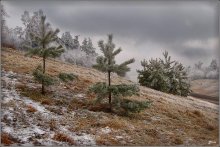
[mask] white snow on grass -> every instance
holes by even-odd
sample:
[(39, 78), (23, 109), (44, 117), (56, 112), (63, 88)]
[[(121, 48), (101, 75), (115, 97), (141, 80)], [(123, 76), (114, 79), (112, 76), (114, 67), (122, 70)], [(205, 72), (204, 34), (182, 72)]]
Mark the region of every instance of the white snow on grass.
[(38, 111), (42, 113), (46, 113), (49, 114), (50, 113), (46, 108), (45, 110), (45, 106), (44, 108), (40, 103), (36, 102), (34, 102), (34, 101), (27, 98), (28, 97), (23, 97), (23, 102), (27, 105), (29, 105), (33, 107)]
[(11, 133), (14, 131), (13, 128), (7, 126), (3, 127), (2, 125), (2, 131), (10, 134)]
[(76, 136), (76, 133), (72, 132), (67, 129), (65, 128), (67, 127), (61, 127), (60, 130), (61, 132), (69, 136), (70, 137), (75, 141), (77, 145), (85, 145), (87, 146), (92, 145), (96, 145), (95, 141), (93, 136), (85, 133), (83, 133), (79, 135), (77, 134)]
[[(11, 72), (9, 73), (5, 73), (1, 75), (4, 77), (0, 78), (5, 82), (5, 86), (2, 86), (2, 106), (1, 113), (3, 114), (2, 118), (4, 118), (5, 116), (6, 122), (1, 122), (1, 128), (2, 132), (9, 133), (13, 137), (19, 140), (22, 146), (33, 146), (33, 140), (37, 140), (41, 145), (62, 145), (66, 146), (69, 144), (66, 142), (62, 142), (56, 141), (52, 139), (55, 133), (55, 132), (50, 130), (49, 128), (45, 128), (45, 126), (37, 125), (39, 123), (48, 123), (48, 120), (55, 119), (57, 123), (56, 126), (59, 130), (65, 133), (75, 141), (77, 145), (96, 145), (94, 138), (90, 135), (85, 133), (79, 135), (75, 133), (70, 131), (59, 123), (62, 122), (66, 119), (64, 115), (58, 115), (54, 113), (47, 110), (44, 106), (39, 103), (32, 100), (27, 97), (21, 96), (17, 90), (16, 92), (15, 85), (17, 83), (19, 83), (17, 79), (13, 78), (18, 74)], [(28, 104), (38, 110), (34, 113), (26, 113)], [(17, 108), (16, 109), (8, 106), (10, 102), (13, 102), (13, 106)], [(19, 116), (22, 116), (22, 118), (17, 118), (17, 113), (19, 113)], [(17, 119), (16, 122), (13, 122), (14, 117)], [(78, 95), (78, 97), (82, 97), (82, 95)], [(38, 118), (42, 118), (39, 121)], [(20, 111), (15, 110), (17, 109)]]
[(40, 129), (36, 126), (35, 126), (33, 130), (34, 132), (41, 135), (45, 134), (45, 131), (44, 131)]

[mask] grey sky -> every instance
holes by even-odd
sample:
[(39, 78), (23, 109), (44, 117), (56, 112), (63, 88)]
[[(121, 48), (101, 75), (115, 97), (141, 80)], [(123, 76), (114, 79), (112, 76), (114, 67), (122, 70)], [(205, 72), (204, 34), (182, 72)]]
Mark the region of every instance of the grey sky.
[(157, 57), (161, 57), (164, 50), (167, 50), (173, 58), (182, 62), (186, 65), (192, 64), (200, 60), (208, 64), (212, 58), (218, 58), (218, 8), (217, 1), (153, 1), (139, 1), (133, 2), (129, 1), (125, 2), (121, 1), (91, 1), (45, 1), (47, 0), (32, 1), (16, 0), (18, 1), (4, 1), (3, 3), (10, 17), (7, 19), (7, 23), (10, 27), (21, 26), (22, 24), (20, 19), (25, 9), (32, 12), (42, 9), (47, 16), (48, 21), (55, 27), (58, 27), (61, 31), (60, 35), (66, 31), (70, 31), (72, 35), (80, 35), (81, 39), (85, 37), (91, 37), (96, 47), (99, 39), (107, 39), (106, 34), (113, 33), (116, 47), (122, 47), (123, 51), (117, 58), (118, 62), (134, 57), (137, 61), (131, 65), (132, 71), (128, 75), (129, 79), (135, 80), (137, 76), (136, 69), (140, 69), (140, 61), (145, 58), (146, 59)]

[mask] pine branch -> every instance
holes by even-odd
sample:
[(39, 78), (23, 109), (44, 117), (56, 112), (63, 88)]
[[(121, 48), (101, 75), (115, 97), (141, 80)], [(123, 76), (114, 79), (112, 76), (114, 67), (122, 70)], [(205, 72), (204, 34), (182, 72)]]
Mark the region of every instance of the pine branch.
[(32, 57), (33, 55), (37, 55), (41, 57), (43, 57), (43, 53), (42, 48), (31, 48), (26, 46), (26, 47), (29, 51), (25, 54), (25, 56), (29, 56)]
[(113, 52), (112, 56), (115, 56), (121, 52), (122, 50), (123, 49), (119, 48)]

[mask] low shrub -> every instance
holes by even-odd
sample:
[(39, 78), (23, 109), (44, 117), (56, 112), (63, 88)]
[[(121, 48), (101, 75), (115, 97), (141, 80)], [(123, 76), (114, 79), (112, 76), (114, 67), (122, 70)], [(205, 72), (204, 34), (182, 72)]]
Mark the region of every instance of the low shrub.
[(47, 86), (55, 84), (56, 81), (55, 78), (53, 78), (49, 75), (45, 73), (43, 73), (43, 70), (41, 66), (39, 66), (33, 71), (33, 75), (36, 81), (39, 81), (37, 82), (42, 83)]
[(142, 101), (132, 100), (126, 99), (122, 99), (122, 101), (120, 103), (121, 108), (124, 109), (125, 113), (127, 114), (131, 112), (132, 113), (138, 113), (143, 110), (147, 108), (149, 108), (149, 107), (151, 103), (150, 101)]
[(179, 62), (174, 60), (174, 61), (171, 60), (171, 56), (168, 55), (168, 52), (165, 51), (163, 54), (164, 55), (164, 59), (159, 58), (153, 59), (151, 59), (148, 61), (145, 60), (141, 61), (141, 66), (144, 68), (141, 70), (137, 70), (138, 74), (138, 81), (142, 87), (143, 86), (144, 86), (152, 88), (163, 92), (170, 93), (176, 95), (184, 96), (185, 97), (189, 95), (191, 91), (190, 89), (190, 85), (187, 71), (183, 65)]
[(58, 77), (64, 82), (72, 81), (77, 78), (79, 78), (77, 76), (72, 73), (68, 74), (69, 73), (60, 73)]

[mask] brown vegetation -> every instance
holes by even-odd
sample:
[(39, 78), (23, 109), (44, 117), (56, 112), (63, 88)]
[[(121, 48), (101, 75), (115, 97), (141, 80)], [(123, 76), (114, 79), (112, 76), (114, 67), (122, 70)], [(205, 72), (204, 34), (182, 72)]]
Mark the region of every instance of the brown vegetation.
[(18, 141), (10, 136), (8, 133), (2, 132), (1, 135), (1, 144), (8, 146), (9, 146), (15, 143), (18, 143)]
[(57, 141), (66, 142), (67, 142), (71, 145), (75, 145), (75, 143), (73, 139), (72, 139), (68, 136), (66, 134), (57, 132), (54, 136), (53, 139)]
[(30, 105), (28, 105), (27, 108), (27, 112), (33, 113), (37, 111), (37, 109)]

